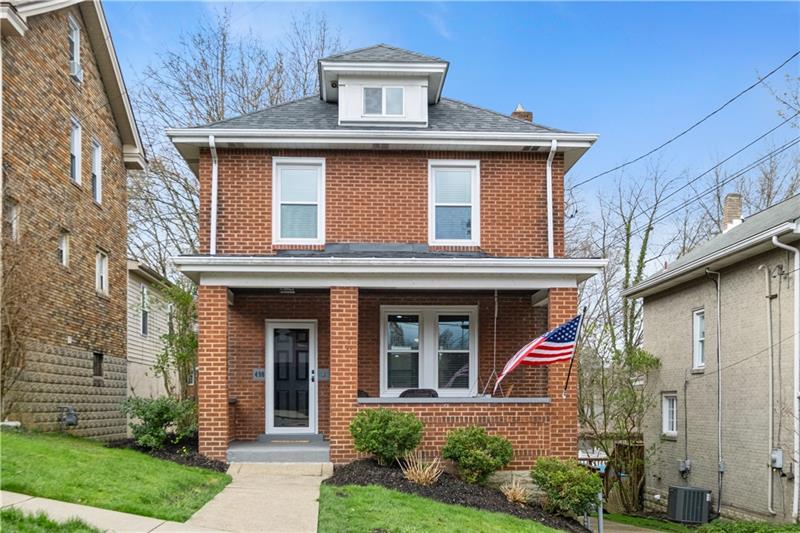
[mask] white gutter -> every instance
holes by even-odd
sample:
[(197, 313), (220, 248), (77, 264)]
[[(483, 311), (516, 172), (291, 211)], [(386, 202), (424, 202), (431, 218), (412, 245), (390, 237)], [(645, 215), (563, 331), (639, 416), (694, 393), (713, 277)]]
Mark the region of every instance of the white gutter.
[(776, 236), (772, 238), (772, 243), (777, 247), (792, 252), (794, 256), (793, 271), (794, 275), (793, 314), (793, 345), (794, 349), (793, 358), (794, 380), (793, 413), (794, 425), (794, 448), (793, 452), (794, 474), (792, 508), (792, 515), (794, 522), (798, 520), (800, 501), (800, 249), (784, 244)]
[(552, 139), (546, 166), (546, 189), (547, 211), (547, 224), (548, 246), (548, 257), (554, 258), (554, 237), (553, 204), (552, 164), (557, 150), (558, 142), (556, 139)]
[(218, 199), (218, 160), (214, 135), (208, 135), (208, 144), (210, 148), (212, 161), (211, 184), (211, 206), (210, 229), (210, 255), (216, 255), (217, 225)]

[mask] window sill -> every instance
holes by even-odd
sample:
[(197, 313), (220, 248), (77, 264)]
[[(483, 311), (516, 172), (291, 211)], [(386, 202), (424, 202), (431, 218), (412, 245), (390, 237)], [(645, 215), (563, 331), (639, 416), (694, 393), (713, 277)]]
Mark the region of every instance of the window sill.
[(357, 398), (357, 403), (362, 404), (549, 404), (551, 401), (549, 397), (507, 398), (501, 397), (449, 397), (427, 398), (410, 398), (388, 397), (380, 397), (378, 398)]
[(110, 296), (109, 294), (97, 291), (96, 292), (96, 296), (102, 299), (110, 301)]
[(692, 368), (690, 371), (691, 374), (704, 374), (705, 372), (705, 367), (695, 367), (697, 368)]
[(659, 437), (661, 441), (676, 442), (678, 440), (677, 435), (677, 434), (673, 435), (669, 434), (663, 434)]
[(98, 209), (103, 210), (103, 205), (95, 200), (93, 200), (93, 203)]
[(82, 191), (84, 188), (82, 184), (82, 183), (76, 181), (71, 178), (69, 178), (69, 182), (74, 186), (78, 188), (78, 189)]

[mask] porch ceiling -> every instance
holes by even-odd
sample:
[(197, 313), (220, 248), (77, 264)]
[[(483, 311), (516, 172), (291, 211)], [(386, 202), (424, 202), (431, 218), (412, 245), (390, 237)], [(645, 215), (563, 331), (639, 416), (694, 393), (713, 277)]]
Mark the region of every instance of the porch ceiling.
[(271, 256), (180, 256), (172, 260), (181, 272), (201, 285), (217, 285), (235, 288), (327, 288), (335, 286), (350, 286), (362, 288), (410, 289), (538, 289), (572, 287), (600, 272), (608, 261), (604, 259), (541, 258), (389, 258), (367, 257), (299, 257)]

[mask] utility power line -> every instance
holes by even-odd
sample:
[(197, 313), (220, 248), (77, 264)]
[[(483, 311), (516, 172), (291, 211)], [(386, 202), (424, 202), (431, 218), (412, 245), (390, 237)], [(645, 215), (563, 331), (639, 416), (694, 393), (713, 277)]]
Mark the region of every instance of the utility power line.
[(759, 85), (765, 80), (774, 74), (799, 55), (800, 51), (797, 51), (768, 73), (757, 81), (740, 92), (690, 126), (661, 144), (645, 153), (636, 157), (631, 160), (594, 175), (579, 182), (571, 187), (571, 189), (577, 188), (605, 175), (621, 169), (645, 158), (662, 149), (693, 130), (698, 126), (706, 121), (724, 109), (736, 100), (751, 90)]

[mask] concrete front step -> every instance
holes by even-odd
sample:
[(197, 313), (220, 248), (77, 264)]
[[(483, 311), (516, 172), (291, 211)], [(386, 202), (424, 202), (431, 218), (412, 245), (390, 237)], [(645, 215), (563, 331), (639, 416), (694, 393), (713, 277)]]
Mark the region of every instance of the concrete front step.
[(321, 463), (313, 463), (309, 462), (299, 463), (235, 463), (230, 463), (228, 471), (229, 475), (242, 477), (251, 476), (251, 477), (276, 476), (286, 477), (293, 476), (330, 477), (333, 473), (333, 464), (329, 462)]
[(321, 439), (307, 439), (303, 440), (292, 437), (283, 436), (272, 438), (268, 441), (236, 442), (231, 443), (227, 452), (227, 459), (229, 463), (330, 463), (329, 443)]

